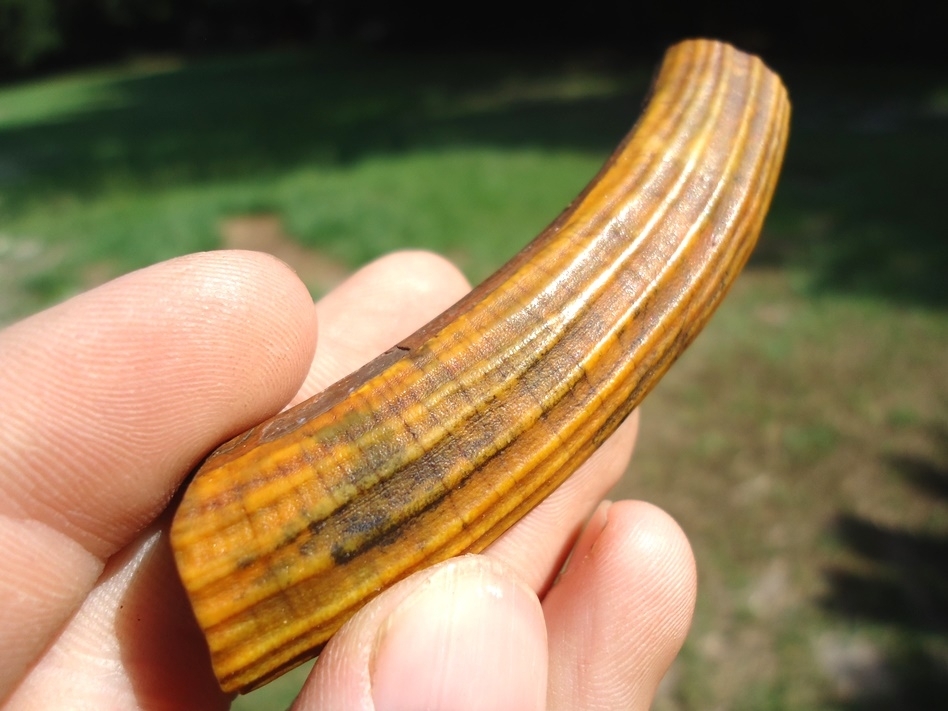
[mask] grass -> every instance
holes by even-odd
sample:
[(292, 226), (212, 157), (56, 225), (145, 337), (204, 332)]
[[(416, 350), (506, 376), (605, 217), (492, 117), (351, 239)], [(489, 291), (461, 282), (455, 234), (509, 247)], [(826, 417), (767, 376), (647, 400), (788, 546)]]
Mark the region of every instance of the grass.
[[(762, 241), (748, 269), (707, 330), (646, 402), (637, 459), (615, 494), (654, 500), (675, 515), (691, 537), (699, 563), (700, 595), (694, 629), (655, 707), (661, 711), (714, 708), (823, 709), (931, 708), (948, 691), (948, 584), (943, 562), (948, 554), (948, 267), (942, 169), (948, 160), (948, 79), (917, 68), (789, 66), (782, 67), (794, 104), (794, 122), (785, 171)], [(164, 58), (0, 88), (0, 321), (10, 321), (119, 273), (185, 252), (219, 247), (224, 219), (274, 213), (294, 241), (351, 269), (393, 248), (428, 247), (454, 258), (476, 282), (554, 217), (598, 167), (637, 113), (652, 67), (594, 57), (374, 55), (338, 51), (238, 56), (189, 63)], [(238, 700), (235, 709), (271, 708), (290, 703), (299, 676)]]
[[(248, 213), (277, 212), (298, 241), (354, 266), (401, 246), (424, 246), (449, 253), (479, 280), (560, 210), (591, 175), (635, 111), (647, 74), (637, 71), (604, 76), (580, 65), (553, 67), (521, 62), (513, 74), (501, 58), (457, 59), (452, 63), (404, 57), (391, 59), (290, 53), (222, 59), (186, 66), (170, 61), (157, 61), (8, 88), (0, 96), (0, 249), (28, 263), (14, 270), (8, 320), (87, 287), (90, 281), (186, 252), (218, 247), (221, 218)], [(536, 130), (538, 116), (557, 116)]]

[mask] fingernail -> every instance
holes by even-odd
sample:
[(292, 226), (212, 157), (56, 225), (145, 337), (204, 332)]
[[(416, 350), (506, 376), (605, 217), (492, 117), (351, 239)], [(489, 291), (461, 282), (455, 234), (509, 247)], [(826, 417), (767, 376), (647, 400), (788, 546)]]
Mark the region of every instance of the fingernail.
[(542, 609), (535, 594), (498, 565), (480, 556), (467, 556), (442, 565), (389, 615), (382, 625), (371, 664), (372, 694), (376, 711), (448, 711), (527, 711), (544, 709), (546, 693), (547, 648)]

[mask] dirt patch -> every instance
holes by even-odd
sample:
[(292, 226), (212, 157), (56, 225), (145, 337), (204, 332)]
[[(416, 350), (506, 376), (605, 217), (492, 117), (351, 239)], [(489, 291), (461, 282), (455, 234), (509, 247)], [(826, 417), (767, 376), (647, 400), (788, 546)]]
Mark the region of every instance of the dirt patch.
[(222, 221), (219, 228), (224, 248), (258, 251), (268, 253), (284, 261), (294, 269), (302, 281), (316, 294), (322, 294), (332, 289), (344, 280), (351, 272), (343, 264), (315, 250), (304, 248), (285, 231), (280, 216), (272, 214), (259, 214), (233, 217)]

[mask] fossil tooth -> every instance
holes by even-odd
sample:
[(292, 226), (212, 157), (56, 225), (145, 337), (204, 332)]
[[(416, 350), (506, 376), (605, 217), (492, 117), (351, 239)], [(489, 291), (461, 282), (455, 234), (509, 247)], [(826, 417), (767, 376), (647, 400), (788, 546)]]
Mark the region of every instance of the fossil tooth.
[(212, 452), (190, 482), (172, 524), (171, 537), (178, 570), (210, 649), (214, 669), (224, 691), (248, 691), (316, 654), (339, 626), (379, 591), (423, 567), (463, 552), (480, 551), (556, 488), (613, 432), (702, 328), (751, 253), (773, 193), (785, 147), (790, 109), (781, 81), (759, 60), (718, 42), (693, 40), (675, 46), (667, 53), (642, 118), (582, 194), (529, 246), (457, 304), (403, 342), (317, 396), (261, 424)]

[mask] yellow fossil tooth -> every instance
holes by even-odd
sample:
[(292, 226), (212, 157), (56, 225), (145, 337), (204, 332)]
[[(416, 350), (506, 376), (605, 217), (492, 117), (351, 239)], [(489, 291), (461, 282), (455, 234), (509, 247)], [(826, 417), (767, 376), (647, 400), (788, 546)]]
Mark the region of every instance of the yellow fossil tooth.
[(750, 254), (774, 190), (787, 138), (790, 105), (779, 79), (757, 59), (720, 43), (695, 39), (668, 51), (641, 119), (583, 193), (530, 245), (460, 302), (400, 344), (314, 398), (263, 423), (212, 452), (191, 481), (172, 523), (171, 538), (179, 573), (208, 642), (216, 674), (224, 691), (248, 691), (316, 654), (339, 626), (379, 591), (419, 569), (460, 553), (482, 550), (559, 485), (616, 429), (704, 325)]

